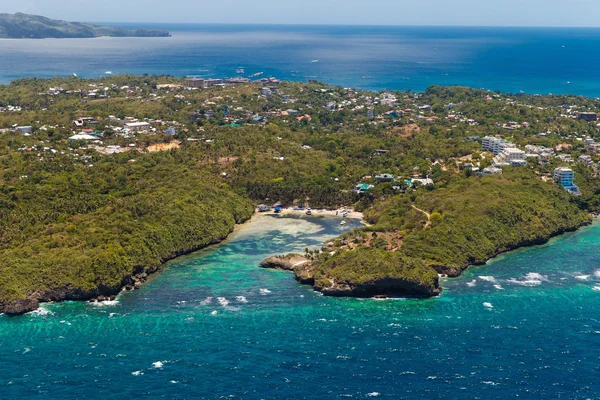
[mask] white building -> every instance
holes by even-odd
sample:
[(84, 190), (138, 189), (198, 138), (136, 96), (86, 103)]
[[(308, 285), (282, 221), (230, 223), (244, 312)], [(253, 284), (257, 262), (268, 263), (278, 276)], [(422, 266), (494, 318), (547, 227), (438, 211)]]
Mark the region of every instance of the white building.
[(497, 155), (505, 149), (508, 148), (515, 148), (516, 146), (512, 143), (509, 142), (504, 139), (496, 137), (487, 136), (482, 139), (482, 146), (483, 150), (492, 152), (493, 154)]
[(507, 165), (512, 166), (523, 166), (527, 164), (526, 157), (526, 153), (519, 149), (510, 147), (502, 150), (493, 160), (495, 166), (503, 166)]
[(487, 167), (482, 170), (482, 174), (485, 175), (502, 174), (502, 170), (501, 168), (493, 167)]
[(125, 123), (124, 127), (129, 130), (132, 131), (140, 131), (147, 130), (151, 128), (151, 124), (147, 122), (133, 122), (129, 123)]
[(32, 127), (30, 126), (18, 126), (14, 129), (19, 133), (24, 134), (30, 134), (32, 131)]

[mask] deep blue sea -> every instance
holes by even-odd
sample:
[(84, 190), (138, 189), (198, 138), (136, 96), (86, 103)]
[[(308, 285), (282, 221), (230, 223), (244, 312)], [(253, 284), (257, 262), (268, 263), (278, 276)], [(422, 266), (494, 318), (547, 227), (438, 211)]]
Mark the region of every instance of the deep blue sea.
[[(220, 245), (177, 260), (138, 291), (121, 295), (117, 301), (98, 306), (85, 303), (46, 304), (37, 312), (16, 318), (0, 317), (0, 399), (90, 399), (156, 398), (173, 399), (406, 399), (598, 399), (600, 393), (600, 223), (552, 240), (547, 245), (520, 250), (498, 258), (485, 266), (468, 270), (462, 277), (443, 281), (444, 292), (440, 297), (426, 300), (371, 300), (326, 298), (295, 282), (291, 273), (260, 269), (257, 264), (266, 256), (316, 246), (342, 229), (337, 218), (283, 218), (260, 215)], [(357, 220), (343, 229), (358, 226)]]
[(245, 67), (246, 76), (259, 72), (282, 79), (303, 81), (314, 79), (338, 85), (379, 90), (383, 88), (421, 90), (432, 84), (461, 85), (508, 92), (549, 93), (571, 93), (595, 97), (600, 95), (600, 54), (596, 51), (600, 46), (600, 29), (532, 28), (308, 26), (125, 24), (128, 28), (145, 27), (165, 28), (172, 32), (172, 38), (109, 38), (85, 39), (0, 40), (0, 84), (22, 77), (70, 76), (75, 73), (83, 77), (98, 77), (108, 71), (115, 73), (190, 75), (221, 78), (235, 76), (237, 67)]

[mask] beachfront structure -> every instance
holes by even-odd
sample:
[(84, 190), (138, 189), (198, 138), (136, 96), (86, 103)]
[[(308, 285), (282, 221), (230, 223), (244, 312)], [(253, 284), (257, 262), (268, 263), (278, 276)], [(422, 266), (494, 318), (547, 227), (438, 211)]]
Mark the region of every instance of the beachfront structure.
[(579, 193), (578, 187), (574, 183), (574, 172), (572, 169), (565, 167), (559, 167), (554, 170), (554, 179), (564, 188), (570, 192), (575, 193)]
[(130, 131), (135, 131), (137, 132), (150, 129), (151, 128), (151, 124), (147, 122), (133, 122), (129, 123), (125, 123), (124, 125), (125, 129), (127, 129)]
[(205, 80), (202, 78), (186, 78), (185, 81), (185, 86), (191, 88), (204, 88), (205, 84)]
[(526, 153), (519, 149), (511, 147), (502, 150), (493, 160), (495, 166), (523, 166), (527, 164), (526, 157)]
[(507, 148), (514, 148), (516, 147), (513, 143), (509, 142), (502, 138), (487, 136), (482, 139), (482, 147), (484, 151), (489, 151), (496, 155), (497, 155)]
[(213, 78), (205, 80), (205, 87), (210, 87), (223, 84), (223, 79), (220, 79)]

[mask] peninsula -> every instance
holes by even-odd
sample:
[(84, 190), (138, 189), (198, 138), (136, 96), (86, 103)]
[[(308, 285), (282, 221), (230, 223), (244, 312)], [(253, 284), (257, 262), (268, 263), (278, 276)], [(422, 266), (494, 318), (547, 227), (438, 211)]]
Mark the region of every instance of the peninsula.
[(102, 26), (84, 23), (55, 20), (40, 16), (21, 13), (10, 14), (4, 13), (0, 13), (0, 38), (11, 39), (32, 39), (55, 38), (93, 38), (106, 36), (113, 37), (167, 37), (171, 35), (168, 31), (161, 29), (144, 29), (128, 30), (120, 27)]
[(598, 100), (574, 96), (534, 96), (497, 93), (460, 87), (433, 86), (421, 93), (393, 91), (377, 92), (330, 86), (313, 80), (305, 83), (283, 82), (276, 79), (212, 79), (121, 75), (89, 80), (76, 78), (21, 79), (0, 87), (0, 312), (15, 316), (32, 310), (45, 301), (97, 299), (138, 288), (150, 273), (159, 270), (165, 261), (223, 240), (237, 224), (249, 219), (258, 205), (304, 208), (351, 208), (363, 212), (368, 225), (325, 242), (320, 250), (266, 260), (263, 266), (293, 270), (298, 280), (325, 294), (335, 296), (434, 296), (441, 292), (438, 275), (458, 276), (468, 265), (480, 264), (503, 252), (547, 241), (552, 237), (590, 223), (592, 213), (600, 212), (600, 135), (597, 124)]

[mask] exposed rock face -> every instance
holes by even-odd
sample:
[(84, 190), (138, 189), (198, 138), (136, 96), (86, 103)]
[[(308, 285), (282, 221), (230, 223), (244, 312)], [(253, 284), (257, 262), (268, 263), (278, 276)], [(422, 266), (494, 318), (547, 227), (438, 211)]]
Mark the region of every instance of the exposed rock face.
[(337, 283), (330, 280), (320, 280), (316, 283), (314, 278), (315, 266), (310, 260), (298, 255), (293, 254), (281, 257), (270, 257), (264, 260), (259, 266), (263, 268), (279, 269), (284, 270), (291, 271), (295, 274), (296, 280), (303, 284), (311, 285), (314, 290), (318, 291), (327, 296), (344, 297), (358, 297), (362, 298), (375, 297), (400, 296), (429, 297), (438, 295), (441, 291), (437, 279), (434, 287), (427, 285), (423, 285), (401, 278), (390, 278), (378, 279), (371, 282), (356, 285), (344, 283)]
[(33, 298), (29, 298), (25, 299), (20, 299), (14, 300), (1, 306), (0, 310), (7, 315), (21, 315), (27, 312), (35, 310), (39, 307), (39, 301)]
[(325, 295), (329, 296), (346, 297), (358, 297), (362, 298), (373, 297), (403, 296), (420, 297), (432, 297), (437, 295), (441, 292), (438, 281), (435, 288), (420, 284), (401, 278), (386, 278), (376, 280), (366, 284), (354, 285), (344, 285), (334, 284), (324, 287), (317, 285), (314, 286), (315, 290), (319, 291)]

